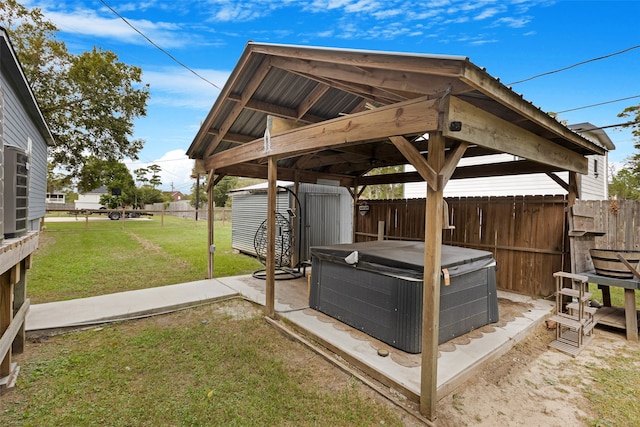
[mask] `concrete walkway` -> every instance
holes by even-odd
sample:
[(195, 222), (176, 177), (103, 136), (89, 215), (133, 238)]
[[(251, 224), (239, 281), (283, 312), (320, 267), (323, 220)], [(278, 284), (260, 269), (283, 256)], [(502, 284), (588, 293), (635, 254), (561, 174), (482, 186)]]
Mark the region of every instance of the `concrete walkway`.
[(86, 325), (158, 314), (196, 305), (215, 301), (238, 295), (237, 291), (214, 279), (124, 292), (65, 301), (31, 305), (26, 318), (26, 331), (32, 333), (36, 331), (43, 333), (47, 331), (66, 329)]
[[(248, 276), (239, 276), (207, 280), (59, 302), (32, 305), (26, 319), (26, 331), (31, 336), (41, 336), (67, 329), (164, 313), (184, 308), (240, 296), (261, 305), (265, 306), (265, 281)], [(420, 395), (420, 355), (408, 354), (387, 345), (319, 312), (308, 308), (307, 279), (301, 278), (296, 280), (276, 281), (275, 308), (280, 317), (287, 318), (296, 328), (385, 384), (401, 392), (415, 401)], [(542, 323), (554, 307), (550, 301), (536, 300), (519, 295), (498, 291), (501, 315), (505, 303), (523, 307), (515, 316), (471, 333), (440, 346), (438, 365), (438, 398), (442, 398), (480, 370), (485, 363), (501, 356), (526, 336), (531, 329)], [(390, 357), (380, 357), (377, 351), (381, 348), (388, 349)]]

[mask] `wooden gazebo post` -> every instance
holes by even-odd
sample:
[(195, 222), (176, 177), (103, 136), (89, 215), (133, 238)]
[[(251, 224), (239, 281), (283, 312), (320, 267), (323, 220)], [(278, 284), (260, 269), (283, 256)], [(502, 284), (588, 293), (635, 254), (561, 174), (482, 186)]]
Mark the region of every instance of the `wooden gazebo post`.
[[(215, 182), (214, 180), (216, 171), (212, 170), (209, 173), (207, 183), (207, 191), (208, 201), (207, 199), (208, 211), (207, 221), (208, 227), (208, 278), (211, 279), (214, 277), (214, 262), (215, 242), (214, 238), (215, 210), (214, 190)], [(196, 210), (199, 208), (197, 205)]]
[[(437, 370), (439, 327), (441, 248), (442, 244), (443, 190), (439, 185), (434, 189), (431, 185), (427, 185), (427, 193), (425, 223), (425, 237), (422, 328), (422, 354), (420, 412), (432, 421), (436, 418), (437, 392)], [(444, 164), (445, 138), (439, 131), (429, 134), (428, 151), (428, 163), (435, 172), (439, 173)]]
[(267, 215), (267, 237), (266, 260), (266, 305), (265, 303), (266, 316), (275, 318), (275, 249), (276, 227), (277, 168), (277, 160), (275, 156), (268, 156), (268, 192)]

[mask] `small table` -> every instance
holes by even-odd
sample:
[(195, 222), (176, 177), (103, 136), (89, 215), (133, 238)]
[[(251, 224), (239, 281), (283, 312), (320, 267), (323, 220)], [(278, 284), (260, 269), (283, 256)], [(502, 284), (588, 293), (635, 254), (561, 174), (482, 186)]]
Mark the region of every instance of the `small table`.
[[(604, 307), (597, 311), (611, 312), (612, 310), (605, 310), (611, 307), (610, 290), (610, 286), (619, 287), (624, 289), (624, 295), (625, 304), (624, 311), (626, 334), (628, 340), (633, 341), (638, 341), (638, 325), (635, 294), (635, 290), (640, 289), (640, 282), (637, 278), (627, 279), (622, 279), (609, 277), (596, 274), (594, 270), (578, 274), (589, 277), (587, 282), (597, 284), (602, 291)], [(596, 314), (599, 323), (618, 327), (622, 325), (616, 323), (603, 321), (603, 315)]]

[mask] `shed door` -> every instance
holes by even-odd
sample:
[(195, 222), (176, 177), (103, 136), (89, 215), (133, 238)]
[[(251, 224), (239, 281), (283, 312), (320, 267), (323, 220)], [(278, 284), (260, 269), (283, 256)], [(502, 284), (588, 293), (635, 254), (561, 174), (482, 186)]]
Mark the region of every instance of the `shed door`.
[(328, 194), (307, 193), (305, 200), (306, 207), (305, 214), (305, 221), (306, 241), (304, 259), (310, 259), (309, 247), (314, 246), (331, 245), (340, 243), (340, 194)]

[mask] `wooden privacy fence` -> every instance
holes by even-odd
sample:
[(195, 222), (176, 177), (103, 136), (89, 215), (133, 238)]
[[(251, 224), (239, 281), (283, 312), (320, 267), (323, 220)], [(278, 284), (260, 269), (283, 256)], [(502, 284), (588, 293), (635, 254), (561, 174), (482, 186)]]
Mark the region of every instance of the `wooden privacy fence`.
[(602, 201), (577, 201), (576, 206), (583, 205), (592, 208), (594, 217), (594, 228), (605, 233), (603, 235), (595, 237), (595, 243), (596, 247), (604, 249), (615, 249), (640, 250), (640, 201), (632, 200), (604, 200)]
[[(453, 229), (443, 231), (443, 243), (488, 251), (492, 252), (497, 262), (497, 288), (535, 296), (550, 296), (555, 290), (553, 272), (567, 270), (569, 246), (566, 237), (566, 222), (565, 207), (567, 202), (565, 196), (515, 196), (502, 197), (447, 198), (449, 219)], [(369, 200), (359, 202), (370, 206), (364, 215), (357, 214), (356, 227), (356, 241), (368, 241), (377, 239), (379, 222), (384, 220), (384, 239), (391, 239), (424, 241), (425, 209), (425, 199), (385, 200), (387, 201)]]

